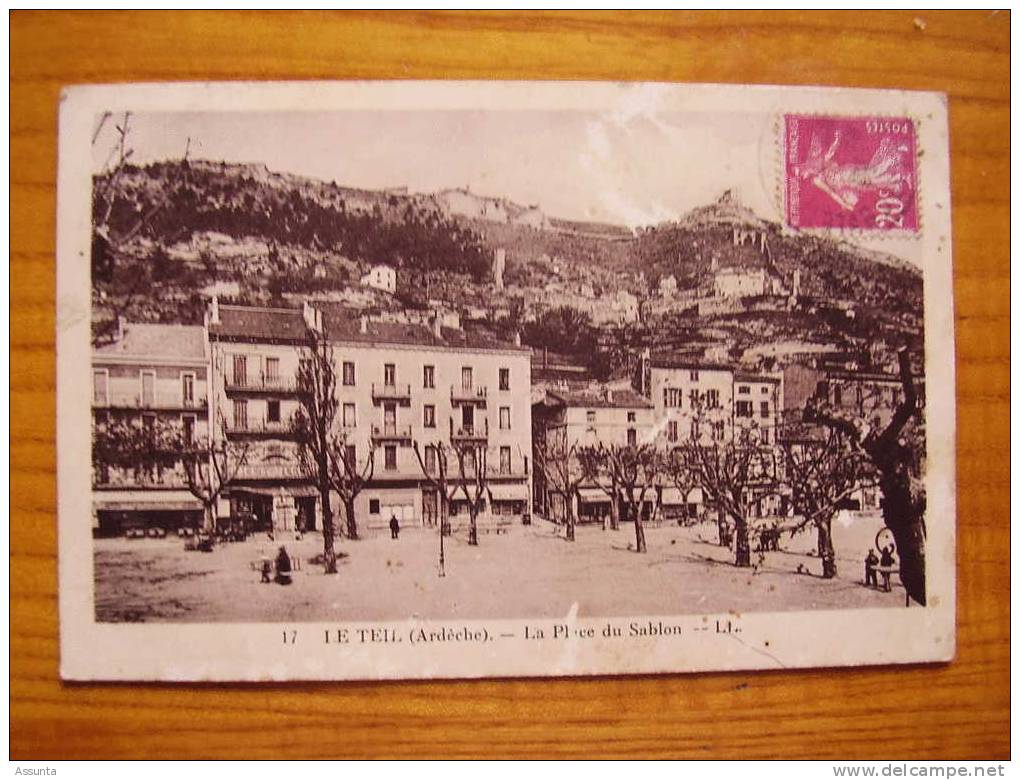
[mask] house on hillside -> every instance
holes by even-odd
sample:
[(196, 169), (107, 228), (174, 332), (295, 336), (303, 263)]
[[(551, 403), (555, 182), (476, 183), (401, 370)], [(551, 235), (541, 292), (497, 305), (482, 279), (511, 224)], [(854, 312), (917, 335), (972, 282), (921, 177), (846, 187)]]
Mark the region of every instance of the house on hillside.
[(387, 264), (378, 264), (373, 266), (369, 272), (361, 277), (360, 281), (362, 285), (370, 287), (390, 293), (396, 292), (396, 270)]

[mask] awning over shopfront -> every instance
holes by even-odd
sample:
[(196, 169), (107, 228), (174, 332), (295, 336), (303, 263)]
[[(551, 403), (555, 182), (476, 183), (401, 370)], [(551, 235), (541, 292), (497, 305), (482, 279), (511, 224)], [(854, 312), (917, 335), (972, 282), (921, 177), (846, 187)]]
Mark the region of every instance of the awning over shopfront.
[(609, 496), (606, 492), (599, 488), (580, 488), (578, 491), (580, 500), (585, 503), (611, 503)]
[(241, 485), (236, 485), (231, 488), (232, 492), (240, 492), (270, 497), (282, 495), (285, 493), (294, 497), (304, 497), (319, 496), (319, 490), (313, 486), (303, 485), (289, 486), (285, 488), (252, 487)]
[(526, 501), (528, 497), (528, 486), (525, 484), (489, 484), (488, 489), (489, 493), (493, 501)]
[(185, 500), (175, 501), (123, 501), (97, 502), (96, 507), (97, 511), (149, 512), (174, 511), (202, 511), (202, 504), (196, 499), (189, 501)]

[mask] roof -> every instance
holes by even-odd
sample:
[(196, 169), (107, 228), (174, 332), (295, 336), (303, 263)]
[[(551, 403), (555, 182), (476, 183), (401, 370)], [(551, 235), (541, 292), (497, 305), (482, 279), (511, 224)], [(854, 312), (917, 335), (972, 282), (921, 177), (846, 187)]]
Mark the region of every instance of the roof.
[(307, 337), (306, 325), (301, 309), (287, 309), (279, 308), (230, 306), (220, 304), (219, 309), (219, 323), (209, 323), (210, 338), (222, 337), (226, 339), (239, 338), (251, 341), (304, 341)]
[(744, 372), (734, 372), (734, 381), (753, 383), (767, 383), (780, 384), (782, 380), (777, 377), (760, 375)]
[(547, 400), (552, 399), (554, 404), (562, 405), (570, 407), (600, 408), (651, 409), (655, 407), (648, 399), (632, 390), (626, 389), (614, 389), (611, 394), (611, 399), (601, 393), (586, 392), (552, 391), (547, 391)]
[(651, 368), (693, 370), (734, 372), (734, 368), (732, 366), (702, 362), (688, 358), (651, 357)]
[(95, 347), (93, 351), (94, 357), (134, 357), (150, 359), (169, 360), (177, 359), (188, 361), (205, 359), (205, 339), (203, 327), (177, 324), (135, 323), (124, 323), (122, 337), (109, 344)]
[(436, 348), (463, 348), (477, 350), (508, 350), (530, 353), (530, 347), (522, 347), (513, 343), (496, 339), (483, 333), (469, 332), (459, 329), (441, 327), (438, 337), (430, 327), (420, 324), (372, 321), (368, 319), (363, 322), (359, 312), (343, 307), (324, 305), (316, 307), (323, 311), (324, 326), (327, 338), (333, 341), (413, 345)]
[[(844, 369), (825, 369), (824, 373), (827, 379), (839, 379), (851, 381), (874, 382), (884, 382), (898, 384), (902, 384), (902, 380), (899, 374), (861, 371), (855, 371)], [(919, 381), (924, 382), (924, 376), (912, 374), (912, 378), (915, 382)]]

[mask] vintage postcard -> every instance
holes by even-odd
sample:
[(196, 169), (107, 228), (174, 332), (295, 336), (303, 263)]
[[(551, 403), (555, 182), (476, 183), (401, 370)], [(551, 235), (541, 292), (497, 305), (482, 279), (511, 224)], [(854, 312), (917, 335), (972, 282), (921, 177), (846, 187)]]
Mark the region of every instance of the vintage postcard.
[(945, 98), (938, 94), (810, 88), (654, 84), (355, 82), (89, 86), (66, 89), (60, 114), (58, 248), (58, 424), (61, 668), (64, 679), (164, 681), (437, 678), (621, 674), (948, 661), (955, 655), (955, 425), (949, 163)]

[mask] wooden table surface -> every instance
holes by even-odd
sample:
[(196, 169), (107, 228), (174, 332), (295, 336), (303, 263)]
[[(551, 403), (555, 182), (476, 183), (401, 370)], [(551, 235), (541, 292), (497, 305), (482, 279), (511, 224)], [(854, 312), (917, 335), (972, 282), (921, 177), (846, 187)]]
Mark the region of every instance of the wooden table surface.
[[(1009, 12), (895, 12), (407, 13), (30, 12), (11, 13), (11, 613), (11, 756), (18, 759), (124, 757), (577, 757), (1000, 758), (1009, 756)], [(939, 90), (950, 95), (958, 392), (958, 659), (949, 665), (884, 668), (529, 681), (272, 685), (67, 685), (59, 682), (55, 512), (54, 287), (56, 116), (59, 88), (72, 83), (223, 79), (347, 79), (353, 78), (583, 79), (812, 84)]]

